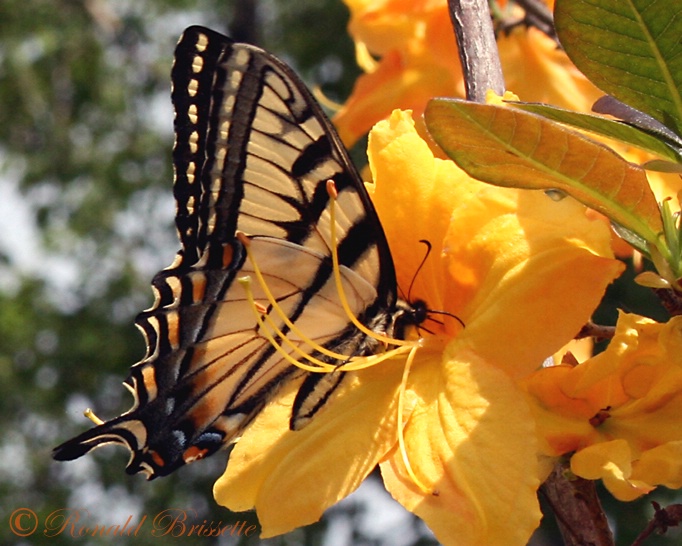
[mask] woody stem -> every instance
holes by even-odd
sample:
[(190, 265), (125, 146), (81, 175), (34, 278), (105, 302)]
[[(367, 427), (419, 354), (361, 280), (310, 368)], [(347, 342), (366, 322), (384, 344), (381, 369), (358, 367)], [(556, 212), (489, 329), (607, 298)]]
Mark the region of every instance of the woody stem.
[(540, 490), (553, 510), (564, 541), (565, 546), (614, 546), (615, 542), (597, 494), (595, 482), (573, 476), (570, 472), (568, 461), (560, 461), (555, 466), (551, 474), (542, 486)]
[(466, 98), (471, 101), (483, 103), (488, 89), (492, 89), (495, 93), (501, 96), (505, 90), (504, 82), (498, 50), (496, 46), (494, 31), (487, 0), (448, 0), (450, 14), (456, 37), (464, 76), (466, 91)]

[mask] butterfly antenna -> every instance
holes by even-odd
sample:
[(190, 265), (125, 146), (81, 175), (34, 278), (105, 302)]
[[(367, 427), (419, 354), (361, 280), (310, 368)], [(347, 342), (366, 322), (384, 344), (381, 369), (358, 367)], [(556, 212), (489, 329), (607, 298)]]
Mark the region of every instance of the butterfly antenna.
[[(437, 310), (433, 310), (429, 309), (428, 311), (428, 315), (434, 314), (445, 315), (455, 319), (456, 321), (460, 323), (463, 328), (465, 327), (465, 324), (461, 318), (454, 314), (446, 311)], [(428, 319), (440, 324), (444, 323), (427, 315), (427, 319)]]
[[(432, 250), (432, 244), (426, 238), (418, 241), (424, 244), (427, 248), (426, 252), (413, 277), (409, 287), (406, 301), (411, 302), (411, 293), (416, 279), (419, 273), (424, 266)], [(426, 319), (441, 325), (444, 325), (443, 321), (433, 318), (431, 315), (435, 314), (448, 316), (455, 319), (463, 328), (465, 325), (461, 318), (454, 314), (446, 311), (435, 310), (427, 309), (427, 314)], [(422, 329), (429, 333), (433, 333), (427, 329), (421, 325)]]
[(409, 285), (407, 294), (406, 301), (410, 302), (412, 290), (416, 279), (424, 265), (430, 254), (432, 249), (432, 245), (427, 239), (423, 239), (418, 241), (423, 244), (427, 246), (426, 252), (421, 262), (417, 268)]

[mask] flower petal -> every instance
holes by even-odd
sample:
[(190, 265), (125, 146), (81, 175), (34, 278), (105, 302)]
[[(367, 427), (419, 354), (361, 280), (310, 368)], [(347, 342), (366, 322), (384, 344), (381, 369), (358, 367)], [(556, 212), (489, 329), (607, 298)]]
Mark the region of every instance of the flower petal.
[(557, 366), (539, 370), (524, 382), (542, 441), (542, 451), (549, 456), (576, 451), (571, 460), (572, 469), (576, 474), (588, 479), (602, 479), (609, 490), (620, 500), (632, 500), (660, 485), (682, 488), (682, 368), (680, 362), (682, 351), (682, 317), (674, 317), (663, 325), (644, 317), (621, 313), (615, 334), (606, 351), (576, 366)]
[(358, 45), (381, 57), (372, 72), (358, 77), (351, 96), (334, 118), (334, 122), (344, 143), (349, 147), (361, 136), (367, 133), (376, 122), (387, 117), (394, 108), (412, 109), (420, 115), (429, 99), (436, 96), (464, 95), (464, 88), (461, 66), (457, 59), (457, 50), (445, 0), (390, 0), (379, 2), (345, 0), (351, 12), (349, 31)]
[[(561, 348), (590, 318), (601, 299), (606, 288), (624, 269), (623, 263), (611, 258), (610, 235), (602, 223), (586, 219), (584, 207), (571, 199), (553, 201), (541, 192), (520, 192), (515, 194), (515, 202), (506, 203), (491, 189), (461, 204), (454, 212), (444, 245), (453, 285), (451, 290), (459, 301), (457, 314), (468, 324), (463, 333), (487, 361), (492, 362), (515, 377), (520, 377), (532, 371), (546, 358)], [(480, 215), (480, 210), (491, 210), (491, 216)]]
[(347, 147), (351, 147), (357, 139), (366, 134), (376, 122), (389, 116), (395, 107), (399, 104), (403, 109), (418, 108), (421, 113), (430, 98), (434, 96), (449, 96), (457, 85), (449, 71), (438, 67), (427, 71), (422, 70), (417, 67), (406, 67), (402, 58), (395, 52), (391, 52), (382, 58), (375, 71), (360, 76), (356, 81), (353, 93), (341, 110), (334, 116), (334, 123), (342, 140)]
[[(433, 154), (426, 143), (418, 134), (410, 113), (396, 110), (387, 120), (378, 123), (369, 135), (368, 156), (374, 184), (369, 186), (373, 202), (383, 226), (396, 267), (398, 284), (405, 293), (414, 280), (412, 299), (421, 298), (427, 302), (430, 309), (445, 310), (445, 302), (448, 298), (446, 272), (440, 263), (443, 239), (450, 223), (453, 205), (462, 199), (462, 194), (471, 191), (468, 185), (471, 179), (451, 161), (434, 158)], [(421, 263), (427, 252), (426, 245), (420, 253), (419, 240), (427, 240), (433, 246), (427, 261), (420, 270)], [(481, 182), (474, 182), (476, 187), (483, 186)]]
[[(451, 162), (437, 159), (417, 132), (408, 112), (395, 111), (388, 120), (378, 123), (370, 134), (368, 153), (374, 182), (372, 197), (386, 234), (397, 269), (398, 283), (404, 290), (412, 284), (411, 299), (424, 299), (430, 309), (450, 312), (461, 318), (467, 326), (462, 335), (470, 336), (472, 347), (486, 352), (485, 357), (517, 377), (528, 373), (572, 338), (589, 318), (599, 302), (607, 285), (624, 269), (623, 264), (612, 258), (609, 230), (603, 223), (586, 218), (584, 207), (571, 199), (554, 201), (541, 192), (529, 192), (493, 187), (471, 179)], [(428, 240), (432, 247), (429, 258), (419, 270), (423, 255), (415, 251), (420, 240)]]
[(665, 444), (644, 452), (634, 466), (632, 477), (644, 480), (652, 485), (663, 485), (669, 488), (677, 489), (682, 488), (682, 441), (669, 442)]
[[(363, 0), (345, 0), (351, 12), (350, 32), (354, 40), (380, 58), (377, 71), (360, 77), (349, 99), (334, 119), (344, 142), (349, 146), (369, 130), (375, 122), (385, 118), (394, 108), (411, 109), (420, 116), (429, 99), (435, 96), (464, 97), (463, 79), (446, 0), (424, 0), (408, 2), (404, 0), (369, 1)], [(570, 61), (563, 50), (556, 47), (556, 42), (537, 29), (517, 27), (509, 33), (502, 33), (497, 38), (507, 88), (514, 89), (523, 101), (548, 103), (574, 110), (589, 112), (593, 103), (602, 94)]]
[(231, 454), (227, 471), (214, 485), (214, 495), (218, 503), (236, 512), (256, 508), (264, 537), (285, 533), (295, 528), (317, 521), (325, 510), (354, 491), (396, 441), (396, 394), (402, 371), (401, 365), (386, 364), (357, 373), (349, 373), (331, 400), (302, 431), (289, 431), (289, 421), (293, 400), (299, 385), (290, 383), (281, 397), (267, 405), (235, 447)]
[(537, 28), (524, 28), (518, 27), (510, 33), (501, 33), (497, 39), (507, 89), (512, 89), (523, 101), (545, 103), (572, 110), (590, 112), (593, 104), (603, 93), (582, 74), (572, 63), (561, 48), (557, 48), (556, 42)]
[(618, 499), (624, 501), (633, 500), (655, 488), (642, 481), (631, 479), (632, 469), (632, 455), (628, 443), (623, 440), (614, 440), (609, 442), (604, 442), (590, 446), (576, 453), (571, 459), (571, 469), (573, 473), (586, 479), (596, 480), (601, 479), (609, 491)]
[(410, 376), (419, 400), (404, 430), (408, 458), (419, 479), (434, 488), (434, 494), (424, 494), (407, 475), (400, 452), (396, 452), (380, 466), (385, 483), (391, 494), (409, 510), (421, 517), (434, 532), (441, 543), (474, 546), (503, 546), (525, 545), (541, 517), (535, 493), (540, 483), (532, 418), (522, 396), (510, 378), (455, 342), (448, 346), (438, 374), (432, 365), (420, 367)]

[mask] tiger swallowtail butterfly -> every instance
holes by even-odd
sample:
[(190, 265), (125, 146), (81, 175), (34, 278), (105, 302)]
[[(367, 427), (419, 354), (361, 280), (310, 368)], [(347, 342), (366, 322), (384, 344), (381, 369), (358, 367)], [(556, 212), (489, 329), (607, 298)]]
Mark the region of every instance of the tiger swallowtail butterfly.
[[(373, 332), (401, 338), (409, 324), (418, 325), (424, 318), (424, 304), (412, 306), (398, 298), (395, 271), (385, 236), (362, 182), (333, 127), (313, 97), (290, 68), (266, 52), (197, 26), (186, 29), (177, 46), (172, 73), (172, 100), (175, 109), (174, 194), (177, 204), (176, 224), (181, 246), (173, 264), (156, 275), (152, 282), (156, 302), (135, 320), (146, 338), (147, 351), (143, 359), (132, 367), (124, 385), (134, 394), (131, 410), (56, 447), (52, 456), (58, 460), (73, 460), (104, 444), (119, 443), (131, 450), (127, 473), (144, 472), (149, 479), (171, 473), (179, 467), (234, 443), (285, 381), (302, 380), (292, 410), (290, 427), (298, 430), (320, 410), (346, 373), (307, 373), (286, 360), (283, 351), (300, 360), (295, 348), (338, 367), (348, 359), (334, 359), (300, 338), (300, 331), (320, 346), (350, 357), (370, 355), (382, 351), (382, 343), (354, 326), (343, 309), (333, 273), (332, 244), (336, 249), (343, 288), (353, 314)], [(253, 297), (289, 342), (277, 348), (266, 337), (238, 278), (255, 275), (254, 262), (288, 322), (275, 313), (262, 285), (253, 284)], [(334, 204), (336, 239), (331, 239), (329, 180), (333, 181), (338, 196)]]

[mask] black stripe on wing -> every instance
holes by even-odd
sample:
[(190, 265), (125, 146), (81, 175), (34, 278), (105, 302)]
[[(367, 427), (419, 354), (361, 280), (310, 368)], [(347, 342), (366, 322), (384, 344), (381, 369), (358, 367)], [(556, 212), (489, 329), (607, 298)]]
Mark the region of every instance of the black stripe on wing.
[[(339, 261), (354, 274), (349, 287), (359, 295), (355, 311), (361, 323), (382, 333), (392, 324), (397, 302), (395, 274), (384, 233), (362, 183), (331, 124), (300, 80), (284, 64), (260, 49), (237, 43), (206, 29), (191, 26), (179, 40), (172, 75), (176, 138), (173, 154), (175, 170), (176, 225), (182, 247), (175, 262), (152, 279), (156, 302), (136, 319), (147, 340), (147, 355), (132, 368), (126, 383), (136, 398), (132, 410), (57, 447), (55, 458), (75, 458), (100, 445), (117, 441), (132, 450), (128, 472), (146, 471), (150, 477), (167, 474), (179, 466), (232, 443), (283, 383), (304, 374), (289, 363), (261, 334), (236, 277), (253, 272), (235, 232), (241, 230), (261, 252), (259, 259), (268, 282), (278, 286), (276, 294), (290, 321), (316, 331), (313, 340), (348, 357), (375, 353), (377, 342), (356, 329), (342, 314), (332, 275), (330, 199), (326, 187), (327, 180), (334, 180), (338, 192), (336, 229)], [(342, 374), (306, 377), (294, 405), (291, 428), (299, 428), (317, 412), (340, 382)], [(320, 324), (318, 310), (335, 305), (337, 316)], [(281, 332), (289, 333), (289, 327), (280, 323)], [(330, 362), (308, 346), (313, 355)]]
[[(198, 157), (196, 171), (200, 172), (202, 189), (200, 201), (195, 207), (197, 234), (194, 240), (200, 254), (210, 244), (232, 240), (236, 228), (250, 235), (266, 235), (285, 239), (325, 253), (329, 252), (329, 241), (327, 180), (334, 179), (338, 193), (347, 196), (339, 201), (339, 216), (348, 220), (340, 223), (339, 239), (343, 239), (345, 232), (360, 216), (368, 216), (372, 228), (366, 236), (367, 251), (376, 254), (375, 268), (382, 287), (395, 291), (395, 274), (383, 231), (362, 183), (333, 127), (307, 89), (287, 66), (266, 52), (250, 45), (233, 43), (227, 37), (194, 26), (185, 32), (178, 48), (183, 54), (177, 57), (176, 68), (193, 58), (185, 52), (193, 42), (201, 46), (202, 66), (215, 68), (208, 117), (199, 120), (196, 133), (207, 138), (197, 147), (206, 151), (202, 162)], [(189, 110), (181, 93), (175, 91), (176, 124), (185, 127)], [(395, 300), (395, 294), (385, 294), (387, 301)], [(220, 59), (206, 58), (209, 51)], [(177, 149), (187, 148), (181, 145), (179, 132)]]
[[(138, 324), (148, 339), (149, 357), (168, 351), (170, 347), (157, 347), (165, 341), (157, 335), (154, 317), (157, 311), (177, 304), (178, 291), (176, 276), (203, 257), (219, 261), (202, 267), (223, 268), (220, 247), (233, 241), (237, 227), (251, 235), (272, 235), (328, 253), (330, 233), (326, 184), (328, 178), (334, 179), (340, 195), (338, 208), (340, 263), (352, 267), (363, 267), (368, 280), (377, 287), (379, 302), (390, 308), (396, 302), (394, 269), (384, 234), (362, 184), (333, 127), (305, 87), (286, 65), (260, 49), (244, 44), (236, 44), (218, 33), (199, 27), (189, 27), (178, 43), (173, 71), (176, 138), (174, 156), (176, 176), (177, 224), (182, 244), (179, 261), (157, 275), (152, 284), (156, 294), (155, 305), (139, 317)], [(224, 275), (220, 290), (207, 293), (206, 298), (221, 298), (234, 279), (234, 275)], [(190, 332), (183, 330), (182, 339), (198, 341), (204, 328), (194, 326)], [(200, 325), (211, 315), (208, 309), (203, 317), (195, 316)], [(346, 237), (353, 228), (360, 236)], [(230, 267), (238, 270), (240, 262)], [(218, 247), (207, 253), (211, 245)]]
[(206, 158), (206, 140), (214, 76), (217, 63), (227, 44), (220, 35), (209, 30), (192, 27), (183, 34), (176, 47), (174, 64), (171, 73), (172, 88), (171, 97), (175, 111), (174, 128), (176, 137), (173, 152), (173, 159), (175, 175), (174, 192), (177, 206), (176, 217), (176, 225), (182, 245), (180, 252), (187, 264), (191, 265), (197, 261), (203, 249), (197, 240), (199, 224), (199, 206), (202, 198), (201, 175)]

